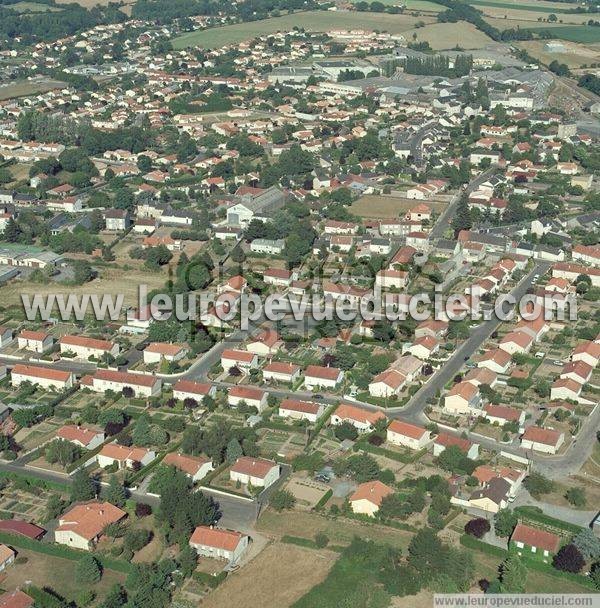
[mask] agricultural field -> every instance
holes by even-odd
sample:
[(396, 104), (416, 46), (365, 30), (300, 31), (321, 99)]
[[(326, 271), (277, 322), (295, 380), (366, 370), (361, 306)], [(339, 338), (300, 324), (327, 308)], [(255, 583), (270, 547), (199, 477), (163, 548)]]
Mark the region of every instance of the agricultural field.
[(547, 41), (522, 41), (514, 44), (518, 47), (525, 50), (531, 55), (547, 65), (556, 59), (559, 63), (565, 63), (569, 68), (574, 69), (580, 68), (585, 65), (600, 62), (600, 45), (585, 45), (564, 41), (565, 52), (563, 53), (546, 51), (546, 45)]
[[(563, 25), (557, 27), (553, 27), (551, 31), (554, 37), (558, 39), (579, 43), (593, 44), (600, 43), (600, 28), (598, 27), (583, 25), (575, 25), (571, 26)], [(534, 33), (548, 29), (545, 27), (540, 26), (530, 28)]]
[(4, 303), (9, 306), (14, 305), (18, 306), (22, 309), (21, 295), (27, 295), (30, 299), (36, 294), (48, 295), (61, 293), (65, 296), (72, 293), (81, 296), (85, 294), (95, 295), (112, 294), (123, 294), (125, 305), (136, 305), (138, 298), (138, 286), (144, 284), (148, 286), (148, 291), (161, 287), (165, 282), (166, 274), (152, 272), (141, 269), (130, 269), (126, 272), (121, 268), (114, 267), (100, 268), (100, 276), (92, 281), (81, 286), (68, 286), (53, 282), (42, 284), (28, 281), (16, 280), (6, 284), (3, 288)]
[(276, 542), (270, 545), (241, 570), (230, 575), (224, 583), (201, 602), (204, 608), (215, 608), (223, 606), (250, 605), (260, 605), (266, 608), (285, 608), (292, 605), (310, 588), (322, 582), (329, 572), (337, 557), (336, 553), (325, 549), (317, 551), (293, 545)]
[(64, 83), (58, 81), (45, 79), (38, 79), (34, 80), (20, 80), (5, 84), (0, 85), (0, 101), (18, 97), (22, 97), (45, 92), (63, 87)]
[[(410, 209), (416, 206), (419, 202), (412, 199), (401, 198), (389, 196), (371, 195), (365, 195), (354, 202), (350, 208), (350, 212), (360, 217), (379, 218), (397, 218), (406, 213)], [(427, 203), (435, 213), (440, 213), (447, 204), (440, 202), (434, 202), (428, 201)]]
[(10, 5), (11, 9), (21, 12), (56, 12), (61, 10), (61, 9), (44, 4), (33, 2), (23, 1)]
[(541, 13), (564, 13), (576, 6), (571, 4), (567, 5), (560, 3), (539, 1), (541, 2), (529, 2), (521, 3), (516, 0), (469, 0), (468, 4), (478, 7), (487, 7), (504, 8), (516, 10), (523, 10)]
[(560, 26), (562, 24), (571, 24), (578, 25), (587, 23), (590, 18), (590, 14), (556, 14), (557, 18), (557, 22), (548, 21), (548, 16), (552, 13), (542, 13), (535, 11), (510, 7), (505, 8), (493, 7), (476, 7), (481, 9), (484, 14), (486, 21), (495, 20), (501, 20), (495, 26), (501, 28), (511, 27), (516, 22), (525, 24), (520, 27), (529, 27), (530, 24), (542, 25), (550, 27)]
[(265, 34), (296, 28), (303, 28), (310, 31), (326, 31), (331, 29), (350, 28), (360, 28), (385, 31), (396, 35), (412, 29), (418, 21), (432, 22), (432, 18), (424, 17), (415, 17), (408, 15), (393, 15), (381, 13), (308, 11), (264, 20), (195, 31), (172, 40), (174, 48), (179, 49), (191, 46), (201, 46), (205, 48), (211, 48), (241, 42)]
[(453, 49), (458, 46), (464, 49), (473, 49), (480, 48), (493, 42), (488, 36), (469, 23), (465, 22), (459, 22), (450, 27), (445, 23), (437, 23), (429, 24), (423, 27), (410, 30), (404, 34), (407, 40), (411, 40), (415, 33), (417, 37), (416, 40), (422, 42), (428, 42), (433, 50), (446, 50)]
[[(398, 0), (382, 0), (383, 5), (390, 6), (404, 5), (407, 10), (420, 10), (437, 13), (442, 11), (444, 7), (432, 1), (426, 0), (406, 0), (402, 2)], [(360, 0), (355, 0), (355, 3)]]

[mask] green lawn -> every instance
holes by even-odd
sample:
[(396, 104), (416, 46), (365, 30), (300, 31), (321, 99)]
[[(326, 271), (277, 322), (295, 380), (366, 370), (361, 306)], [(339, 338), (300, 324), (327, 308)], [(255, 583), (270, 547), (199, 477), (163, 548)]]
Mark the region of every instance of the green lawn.
[(390, 601), (390, 595), (378, 585), (378, 572), (381, 565), (381, 556), (375, 546), (369, 551), (363, 551), (364, 545), (354, 542), (344, 550), (324, 581), (312, 589), (292, 606), (295, 608), (337, 608), (341, 606), (348, 608), (384, 608), (388, 606)]
[(397, 34), (411, 29), (417, 21), (427, 20), (427, 17), (415, 17), (408, 15), (391, 15), (386, 13), (306, 11), (274, 18), (207, 29), (194, 31), (173, 39), (173, 45), (176, 50), (191, 46), (198, 46), (209, 48), (242, 42), (264, 34), (273, 33), (279, 31), (288, 31), (294, 28), (303, 28), (310, 31), (327, 31), (331, 29), (357, 28), (386, 31), (393, 34)]
[[(561, 39), (573, 42), (586, 43), (600, 43), (600, 27), (582, 25), (580, 26), (560, 26), (551, 28), (552, 38)], [(539, 27), (534, 28), (528, 28), (534, 33), (542, 31), (549, 28)]]
[(523, 10), (544, 13), (550, 14), (551, 13), (565, 13), (572, 7), (564, 8), (558, 7), (556, 8), (540, 4), (523, 4), (512, 1), (492, 0), (468, 0), (468, 4), (476, 6), (483, 6), (501, 8), (511, 8), (517, 10)]

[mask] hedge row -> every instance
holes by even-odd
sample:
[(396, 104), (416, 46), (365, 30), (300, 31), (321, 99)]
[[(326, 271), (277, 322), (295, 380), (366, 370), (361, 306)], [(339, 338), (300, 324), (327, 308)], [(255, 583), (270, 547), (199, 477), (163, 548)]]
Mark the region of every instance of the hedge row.
[(5, 471), (0, 471), (0, 477), (4, 477), (10, 480), (14, 481), (19, 479), (27, 481), (32, 487), (51, 490), (56, 490), (62, 492), (69, 492), (69, 485), (65, 480), (65, 483), (41, 479), (33, 474), (25, 472), (21, 473)]
[[(43, 542), (38, 541), (24, 536), (12, 534), (0, 531), (0, 541), (4, 544), (52, 556), (71, 560), (78, 561), (83, 557), (84, 553), (66, 546)], [(119, 560), (98, 554), (93, 554), (104, 568), (128, 574), (132, 567), (130, 563), (125, 561)]]
[(312, 510), (318, 510), (322, 508), (329, 500), (332, 496), (334, 491), (330, 488), (321, 498), (315, 505)]

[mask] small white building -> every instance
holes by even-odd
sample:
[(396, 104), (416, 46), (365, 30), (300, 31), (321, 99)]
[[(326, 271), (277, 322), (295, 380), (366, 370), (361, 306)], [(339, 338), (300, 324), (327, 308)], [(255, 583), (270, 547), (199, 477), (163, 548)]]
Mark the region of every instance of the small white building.
[(24, 382), (29, 382), (47, 389), (52, 388), (60, 390), (73, 387), (75, 379), (74, 373), (67, 371), (31, 365), (17, 364), (13, 368), (11, 374), (11, 382), (12, 386), (18, 386)]
[(280, 476), (280, 465), (273, 461), (261, 458), (241, 456), (230, 469), (230, 479), (235, 482), (239, 482), (245, 485), (251, 484), (254, 487), (266, 488), (275, 483)]
[(535, 426), (530, 426), (525, 431), (521, 438), (521, 447), (526, 450), (529, 449), (544, 453), (555, 454), (560, 448), (564, 442), (564, 433), (555, 430), (542, 428)]
[(199, 556), (226, 560), (231, 563), (236, 563), (247, 549), (249, 542), (249, 537), (239, 532), (214, 528), (211, 526), (199, 526), (195, 528), (188, 544), (196, 551)]
[(162, 460), (163, 464), (174, 467), (186, 474), (194, 483), (199, 481), (205, 477), (208, 473), (214, 469), (211, 459), (201, 456), (192, 456), (179, 453), (171, 452)]
[(281, 417), (291, 418), (295, 420), (307, 420), (312, 423), (316, 423), (319, 418), (323, 413), (324, 409), (323, 405), (312, 402), (302, 401), (291, 399), (285, 399), (280, 403), (278, 414)]
[(19, 349), (25, 349), (33, 351), (39, 354), (42, 354), (48, 351), (52, 348), (55, 339), (50, 335), (44, 332), (37, 331), (23, 330), (17, 337)]
[(431, 441), (431, 432), (422, 427), (398, 420), (393, 420), (387, 428), (387, 441), (395, 445), (407, 447), (414, 450), (419, 450), (425, 448)]
[(332, 367), (328, 367), (313, 365), (309, 365), (305, 371), (304, 384), (307, 389), (311, 390), (317, 388), (335, 388), (342, 382), (345, 373), (340, 369)]

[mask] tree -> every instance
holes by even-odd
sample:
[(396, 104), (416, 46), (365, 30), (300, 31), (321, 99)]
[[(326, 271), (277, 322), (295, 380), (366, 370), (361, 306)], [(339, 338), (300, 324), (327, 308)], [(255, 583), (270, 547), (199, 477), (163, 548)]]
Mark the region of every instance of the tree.
[(132, 433), (132, 440), (135, 445), (142, 446), (150, 445), (152, 437), (151, 434), (151, 429), (149, 421), (147, 415), (141, 415), (135, 425), (134, 429)]
[(52, 494), (48, 500), (46, 504), (46, 519), (49, 520), (57, 518), (63, 511), (66, 504), (58, 494)]
[(570, 487), (565, 494), (565, 498), (566, 498), (568, 502), (576, 507), (584, 507), (586, 504), (586, 497), (584, 489), (579, 487)]
[(94, 278), (94, 272), (89, 262), (82, 260), (76, 260), (73, 264), (73, 282), (78, 285), (81, 285), (90, 281)]
[(358, 432), (356, 428), (348, 421), (343, 421), (341, 425), (336, 425), (334, 432), (336, 438), (340, 441), (349, 440), (354, 441), (358, 436)]
[(585, 564), (585, 561), (581, 553), (574, 544), (567, 544), (560, 549), (553, 559), (553, 565), (556, 569), (567, 572), (576, 573), (580, 572)]
[(83, 584), (94, 584), (100, 581), (102, 574), (100, 565), (97, 559), (92, 555), (86, 554), (77, 563), (75, 571), (76, 580)]
[(527, 577), (527, 570), (519, 556), (516, 554), (512, 554), (501, 564), (500, 571), (500, 575), (501, 589), (503, 593), (524, 593)]
[(538, 498), (553, 491), (554, 487), (554, 483), (540, 473), (534, 471), (524, 480), (524, 486), (534, 498)]
[(590, 577), (596, 589), (600, 590), (600, 562), (599, 562), (593, 565), (590, 575)]
[(586, 560), (595, 560), (600, 558), (600, 539), (595, 535), (593, 531), (588, 528), (583, 528), (572, 540), (573, 545), (577, 548)]
[(279, 512), (283, 510), (288, 510), (293, 508), (296, 502), (296, 500), (293, 494), (287, 490), (279, 490), (274, 492), (270, 499), (269, 503), (275, 510)]
[(115, 475), (112, 475), (110, 478), (108, 487), (107, 487), (105, 495), (106, 500), (112, 504), (118, 507), (122, 507), (125, 503), (126, 499), (126, 493), (124, 488)]
[(226, 459), (228, 463), (232, 464), (236, 462), (239, 457), (243, 456), (243, 451), (241, 446), (239, 442), (236, 438), (232, 438), (227, 445), (226, 452)]
[(322, 548), (326, 547), (329, 542), (329, 537), (323, 532), (317, 532), (315, 535), (315, 544), (318, 548)]
[(192, 575), (195, 570), (197, 566), (197, 555), (196, 550), (188, 545), (186, 545), (179, 554), (177, 559), (181, 573), (186, 578)]
[(486, 519), (482, 518), (476, 518), (467, 522), (464, 529), (466, 533), (477, 538), (482, 538), (490, 529), (490, 523)]
[(456, 474), (466, 474), (470, 475), (474, 470), (476, 466), (475, 461), (469, 459), (463, 451), (459, 447), (454, 445), (446, 448), (438, 457), (438, 464), (443, 468)]
[(452, 227), (454, 230), (456, 235), (462, 230), (470, 230), (473, 224), (472, 219), (471, 212), (469, 208), (467, 196), (461, 196), (456, 209), (456, 213), (452, 221)]
[(505, 538), (510, 536), (518, 522), (518, 516), (512, 511), (506, 508), (498, 511), (494, 518), (494, 524), (495, 532), (497, 536)]
[(71, 499), (73, 502), (90, 500), (96, 497), (96, 485), (84, 469), (79, 469), (73, 476), (73, 481), (71, 489)]

